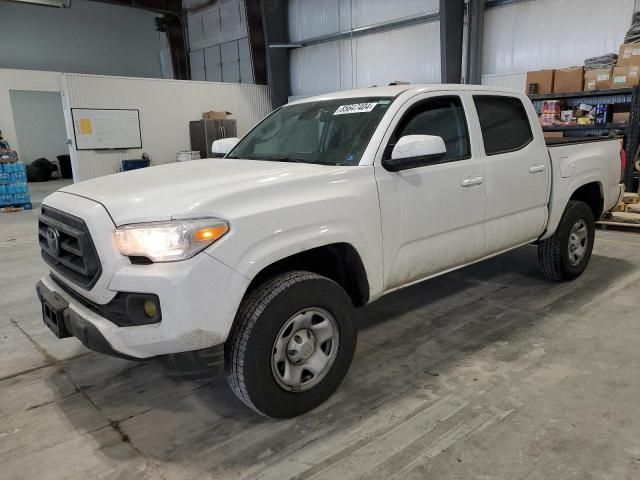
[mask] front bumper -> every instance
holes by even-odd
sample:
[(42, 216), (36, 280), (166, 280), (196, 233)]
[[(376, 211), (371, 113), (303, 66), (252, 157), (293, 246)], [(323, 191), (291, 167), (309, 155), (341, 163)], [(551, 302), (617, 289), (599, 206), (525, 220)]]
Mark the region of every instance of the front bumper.
[[(70, 308), (68, 303), (55, 292), (51, 290), (40, 280), (36, 286), (36, 291), (39, 299), (43, 304), (43, 310), (45, 300), (49, 305), (56, 304), (57, 310), (56, 314), (46, 313), (43, 311), (44, 321), (54, 333), (60, 338), (64, 338), (72, 336), (77, 338), (88, 348), (97, 352), (113, 356), (130, 359), (135, 359), (114, 350), (110, 344), (98, 329), (74, 310)], [(57, 316), (56, 321), (52, 324), (51, 316)]]
[(44, 276), (38, 284), (39, 296), (45, 291), (53, 292), (68, 304), (65, 322), (69, 321), (71, 325), (91, 325), (86, 330), (92, 338), (102, 338), (98, 343), (86, 341), (76, 328), (69, 328), (70, 333), (81, 340), (90, 349), (109, 354), (140, 359), (163, 355), (199, 350), (221, 344), (226, 340), (242, 297), (250, 280), (204, 253), (184, 262), (144, 265), (130, 265), (119, 270), (110, 281), (109, 288), (114, 292), (137, 292), (155, 294), (159, 298), (163, 319), (158, 323), (146, 325), (119, 326), (76, 299), (49, 276)]
[[(138, 358), (129, 356), (115, 350), (101, 332), (95, 326), (69, 307), (68, 303), (57, 293), (49, 290), (41, 280), (36, 286), (36, 291), (42, 305), (44, 322), (58, 338), (75, 337), (91, 350), (108, 355), (133, 360), (141, 360)], [(207, 379), (223, 370), (224, 366), (224, 344), (194, 351), (154, 356), (165, 375), (177, 380), (190, 380)]]
[[(50, 207), (82, 219), (85, 223), (94, 243), (102, 268), (102, 273), (94, 286), (86, 290), (52, 271), (56, 282), (48, 275), (41, 279), (42, 287), (56, 293), (68, 306), (70, 318), (79, 318), (92, 327), (113, 351), (122, 356), (142, 359), (162, 355), (195, 351), (222, 344), (229, 334), (237, 309), (251, 281), (204, 251), (185, 261), (141, 265), (132, 263), (119, 253), (113, 240), (114, 223), (103, 206), (97, 202), (57, 191), (42, 202)], [(147, 325), (120, 326), (103, 316), (95, 306), (106, 306), (115, 300), (119, 292), (139, 293), (156, 295), (160, 301), (161, 322)], [(63, 283), (63, 289), (56, 281)]]

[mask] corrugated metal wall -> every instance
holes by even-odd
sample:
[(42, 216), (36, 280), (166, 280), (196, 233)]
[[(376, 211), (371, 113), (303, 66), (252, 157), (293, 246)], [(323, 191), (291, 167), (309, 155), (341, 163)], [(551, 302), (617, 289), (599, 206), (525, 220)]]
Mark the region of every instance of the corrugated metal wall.
[(483, 67), (484, 74), (496, 74), (517, 73), (546, 68), (555, 68), (582, 65), (586, 58), (617, 51), (631, 22), (631, 18), (636, 6), (637, 0), (530, 0), (487, 10), (485, 18)]
[(289, 18), (290, 38), (292, 42), (301, 42), (317, 37), (341, 32), (345, 34), (341, 40), (290, 50), (292, 96), (309, 95), (374, 85), (383, 85), (395, 80), (427, 83), (440, 82), (439, 22), (434, 22), (353, 38), (348, 34), (350, 30), (436, 12), (438, 8), (438, 0), (399, 0), (392, 2), (385, 0), (289, 0)]
[[(440, 79), (439, 22), (435, 22), (351, 39), (346, 31), (439, 11), (437, 0), (289, 0), (289, 28), (291, 41), (295, 43), (340, 32), (346, 33), (342, 40), (290, 50), (292, 96), (307, 96), (326, 92), (387, 83), (393, 80), (406, 80), (415, 83), (438, 83)], [(520, 89), (524, 88), (523, 72), (545, 68), (557, 68), (583, 64), (586, 58), (617, 51), (631, 22), (632, 13), (640, 7), (640, 0), (527, 0), (489, 9), (485, 17), (483, 64), (483, 83)]]
[[(139, 158), (143, 152), (149, 153), (153, 165), (174, 162), (178, 151), (190, 149), (189, 132), (189, 121), (201, 118), (202, 112), (214, 109), (234, 112), (232, 117), (237, 120), (238, 133), (241, 137), (255, 124), (271, 111), (270, 91), (266, 86), (150, 79), (64, 74), (62, 78), (66, 108), (108, 108), (139, 109), (143, 149), (120, 150), (72, 151), (72, 160), (77, 167), (74, 172), (76, 181), (83, 180), (117, 172), (120, 168), (121, 160)], [(74, 136), (67, 119), (67, 130)]]
[[(440, 81), (439, 27), (438, 21), (380, 33), (296, 49), (290, 52), (291, 85), (292, 95), (310, 95), (375, 85), (385, 85), (394, 80), (409, 81), (413, 83), (436, 83)], [(405, 45), (421, 45), (421, 49), (407, 49)], [(418, 54), (422, 58), (415, 58)]]
[(439, 0), (319, 0), (289, 0), (288, 9), (289, 32), (290, 38), (293, 43), (329, 34), (348, 31), (352, 28), (359, 28), (423, 14), (438, 12)]

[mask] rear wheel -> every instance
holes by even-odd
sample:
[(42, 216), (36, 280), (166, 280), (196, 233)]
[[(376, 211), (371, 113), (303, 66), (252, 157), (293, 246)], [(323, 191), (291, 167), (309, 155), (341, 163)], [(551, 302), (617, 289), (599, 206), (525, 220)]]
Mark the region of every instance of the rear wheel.
[(583, 202), (577, 201), (570, 201), (567, 206), (556, 231), (553, 236), (541, 242), (538, 247), (538, 257), (540, 267), (544, 275), (551, 279), (559, 281), (571, 280), (581, 275), (588, 265), (592, 252), (595, 234), (595, 222), (593, 214), (589, 206)]
[(349, 297), (339, 285), (327, 278), (310, 272), (296, 271), (277, 276), (255, 289), (246, 296), (238, 312), (231, 334), (225, 345), (225, 369), (228, 382), (235, 394), (249, 407), (266, 416), (277, 418), (286, 418), (296, 416), (315, 408), (327, 399), (340, 384), (349, 368), (355, 348), (357, 333), (352, 321), (353, 306)]

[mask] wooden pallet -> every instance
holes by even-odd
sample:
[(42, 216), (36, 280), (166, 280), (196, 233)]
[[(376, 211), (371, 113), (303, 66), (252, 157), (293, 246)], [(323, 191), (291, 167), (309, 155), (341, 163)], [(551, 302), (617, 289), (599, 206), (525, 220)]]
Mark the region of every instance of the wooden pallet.
[(22, 211), (26, 210), (30, 210), (33, 208), (32, 203), (26, 203), (22, 204), (11, 205), (0, 207), (0, 212), (3, 213), (9, 213)]
[(610, 229), (608, 228), (615, 229), (622, 229), (635, 232), (640, 233), (640, 224), (619, 222), (605, 221), (599, 221), (595, 223), (600, 229), (605, 230)]
[(595, 223), (602, 229), (605, 230), (609, 228), (616, 229), (622, 229), (636, 232), (640, 232), (640, 214), (636, 214), (625, 212), (614, 212), (607, 215), (601, 220)]

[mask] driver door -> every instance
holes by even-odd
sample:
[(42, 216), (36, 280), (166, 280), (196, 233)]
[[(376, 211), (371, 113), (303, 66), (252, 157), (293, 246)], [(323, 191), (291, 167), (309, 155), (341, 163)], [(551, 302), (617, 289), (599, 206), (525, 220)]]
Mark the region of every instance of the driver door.
[[(485, 203), (484, 164), (474, 154), (477, 150), (477, 139), (469, 134), (468, 122), (469, 100), (464, 94), (443, 96), (431, 94), (416, 97), (405, 104), (396, 115), (384, 140), (385, 149), (378, 153), (374, 168), (379, 191), (381, 209), (385, 279), (385, 289), (390, 290), (476, 260), (484, 256), (484, 234), (483, 227)], [(448, 151), (442, 159), (421, 167), (395, 172), (387, 171), (381, 164), (382, 158), (390, 156), (396, 141), (403, 136), (416, 134), (441, 136)]]

